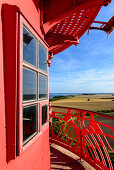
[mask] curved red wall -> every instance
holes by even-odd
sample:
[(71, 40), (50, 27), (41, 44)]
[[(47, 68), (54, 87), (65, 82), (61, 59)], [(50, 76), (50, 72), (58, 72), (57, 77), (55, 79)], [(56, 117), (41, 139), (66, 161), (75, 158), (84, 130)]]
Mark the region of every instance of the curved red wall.
[(3, 37), (2, 22), (2, 18), (3, 20), (1, 13), (3, 4), (6, 3), (10, 5), (15, 5), (20, 8), (20, 9), (22, 13), (33, 27), (42, 38), (43, 40), (43, 36), (40, 29), (40, 18), (39, 1), (35, 0), (1, 0), (0, 3), (0, 170), (49, 170), (50, 168), (50, 159), (49, 140), (49, 125), (47, 124), (39, 134), (38, 138), (19, 156), (12, 160), (7, 163), (6, 158), (7, 157), (6, 152), (7, 147), (6, 142), (6, 127), (5, 108), (5, 102), (4, 83), (4, 71), (3, 64), (4, 66), (3, 46)]

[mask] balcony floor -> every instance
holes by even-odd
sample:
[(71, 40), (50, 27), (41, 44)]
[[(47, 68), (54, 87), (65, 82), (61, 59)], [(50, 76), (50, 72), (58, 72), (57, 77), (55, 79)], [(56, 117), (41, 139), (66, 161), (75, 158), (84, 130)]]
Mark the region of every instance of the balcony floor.
[(94, 168), (89, 165), (89, 164), (84, 161), (80, 161), (79, 157), (67, 150), (55, 144), (51, 144), (50, 148), (51, 156), (51, 170), (86, 170), (84, 169), (89, 170), (94, 170)]

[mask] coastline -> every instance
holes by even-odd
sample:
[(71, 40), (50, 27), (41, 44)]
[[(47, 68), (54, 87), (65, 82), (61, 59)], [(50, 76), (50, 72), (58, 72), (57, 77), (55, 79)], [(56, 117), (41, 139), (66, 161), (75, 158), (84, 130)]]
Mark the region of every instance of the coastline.
[(75, 95), (73, 96), (82, 95), (112, 95), (110, 94), (114, 95), (114, 93), (49, 93), (49, 99), (51, 99), (55, 96), (64, 96)]

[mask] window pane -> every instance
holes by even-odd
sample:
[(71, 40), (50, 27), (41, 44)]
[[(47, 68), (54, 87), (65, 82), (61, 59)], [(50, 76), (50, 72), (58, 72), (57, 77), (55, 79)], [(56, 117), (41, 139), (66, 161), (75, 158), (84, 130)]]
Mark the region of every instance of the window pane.
[(39, 68), (44, 71), (47, 72), (47, 61), (46, 63), (47, 59), (47, 52), (45, 48), (39, 43)]
[(38, 108), (37, 110), (37, 105), (31, 105), (33, 106), (24, 107), (23, 110), (23, 142), (24, 144), (37, 133), (38, 133), (38, 125), (37, 116), (37, 112)]
[(44, 106), (42, 106), (42, 125), (47, 122), (48, 117), (47, 113), (48, 114), (47, 108), (48, 109), (47, 105)]
[(23, 68), (23, 101), (34, 100), (37, 98), (37, 73), (28, 69)]
[(47, 77), (41, 74), (39, 74), (39, 99), (47, 98)]
[(33, 65), (34, 66), (36, 66), (36, 39), (24, 26), (23, 29), (23, 60)]

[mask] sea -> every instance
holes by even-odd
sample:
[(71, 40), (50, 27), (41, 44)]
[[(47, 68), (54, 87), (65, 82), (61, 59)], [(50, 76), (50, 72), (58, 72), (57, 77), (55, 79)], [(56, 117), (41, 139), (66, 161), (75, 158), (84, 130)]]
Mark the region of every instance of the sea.
[(49, 97), (50, 99), (54, 97), (55, 96), (62, 96), (73, 95), (77, 95), (88, 94), (92, 95), (91, 94), (95, 95), (99, 95), (102, 94), (100, 95), (104, 94), (102, 95), (107, 94), (114, 94), (112, 93), (49, 93)]
[(49, 98), (53, 98), (55, 96), (61, 96), (74, 95), (79, 95), (79, 93), (49, 93)]

